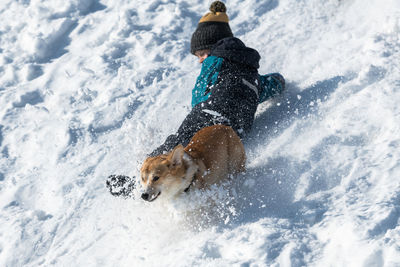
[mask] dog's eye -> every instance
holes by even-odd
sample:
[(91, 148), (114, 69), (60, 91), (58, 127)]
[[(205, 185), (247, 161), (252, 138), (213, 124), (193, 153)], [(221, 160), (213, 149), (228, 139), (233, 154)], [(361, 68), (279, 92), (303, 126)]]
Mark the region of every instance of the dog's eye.
[(154, 183), (155, 181), (159, 180), (160, 177), (156, 176), (154, 177), (153, 178)]

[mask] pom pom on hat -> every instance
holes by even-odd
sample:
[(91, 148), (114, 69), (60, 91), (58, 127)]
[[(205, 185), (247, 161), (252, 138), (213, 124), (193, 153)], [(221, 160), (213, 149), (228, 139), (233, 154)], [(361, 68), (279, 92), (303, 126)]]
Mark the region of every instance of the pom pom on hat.
[(226, 7), (224, 3), (220, 1), (214, 1), (210, 6), (209, 11), (210, 9), (210, 12), (206, 14), (200, 19), (199, 23), (212, 21), (219, 22), (223, 22), (228, 23), (229, 21), (229, 19), (226, 13), (227, 8)]
[(220, 1), (214, 1), (210, 6), (209, 10), (213, 13), (215, 14), (217, 12), (226, 12), (226, 7), (224, 3)]

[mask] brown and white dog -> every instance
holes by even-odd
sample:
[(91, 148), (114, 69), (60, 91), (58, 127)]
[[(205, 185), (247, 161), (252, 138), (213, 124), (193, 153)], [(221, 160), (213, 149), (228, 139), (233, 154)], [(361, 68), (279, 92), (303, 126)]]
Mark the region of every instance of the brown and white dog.
[(144, 162), (141, 169), (141, 183), (144, 190), (141, 196), (145, 201), (153, 201), (162, 194), (171, 197), (176, 196), (192, 187), (197, 188), (204, 188), (228, 178), (230, 174), (238, 173), (245, 170), (245, 161), (246, 159), (244, 147), (240, 139), (231, 127), (222, 125), (215, 125), (201, 129), (197, 132), (185, 148), (181, 145), (176, 146), (170, 153), (147, 158)]

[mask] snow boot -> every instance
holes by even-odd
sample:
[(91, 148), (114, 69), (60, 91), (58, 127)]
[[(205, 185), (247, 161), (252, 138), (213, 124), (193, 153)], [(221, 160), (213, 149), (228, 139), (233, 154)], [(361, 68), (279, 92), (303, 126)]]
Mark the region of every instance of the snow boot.
[(259, 103), (261, 103), (273, 97), (281, 94), (285, 89), (285, 80), (283, 76), (281, 74), (277, 73), (270, 73), (272, 74), (268, 74), (260, 76), (261, 86), (261, 91), (259, 99)]

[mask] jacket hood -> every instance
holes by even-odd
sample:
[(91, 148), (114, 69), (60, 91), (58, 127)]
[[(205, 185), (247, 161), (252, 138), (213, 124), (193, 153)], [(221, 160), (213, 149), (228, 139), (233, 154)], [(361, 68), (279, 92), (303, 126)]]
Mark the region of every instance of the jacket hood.
[(233, 37), (229, 37), (220, 40), (215, 44), (211, 50), (211, 56), (221, 57), (233, 62), (243, 64), (251, 67), (257, 69), (259, 68), (259, 64), (260, 56), (258, 52), (254, 49), (245, 46), (245, 45), (240, 39)]

